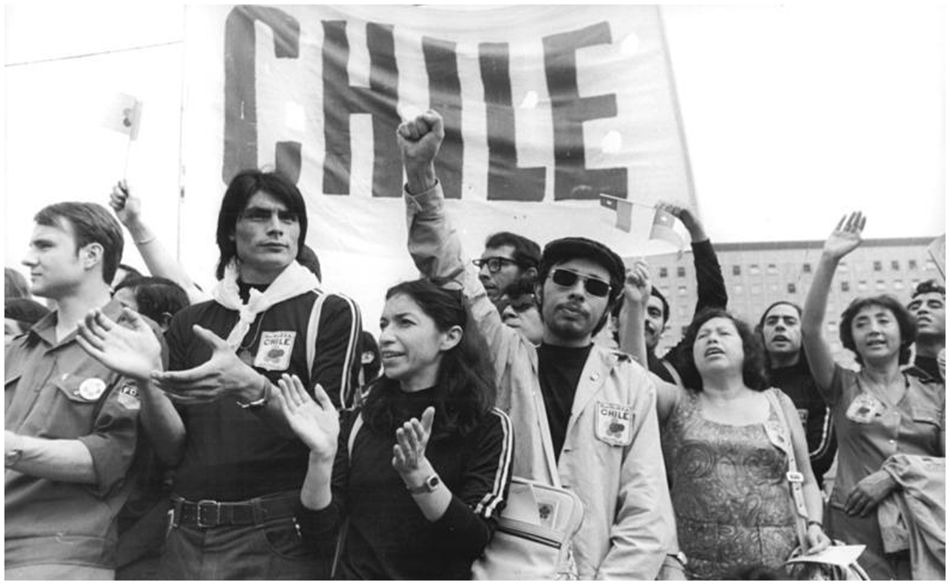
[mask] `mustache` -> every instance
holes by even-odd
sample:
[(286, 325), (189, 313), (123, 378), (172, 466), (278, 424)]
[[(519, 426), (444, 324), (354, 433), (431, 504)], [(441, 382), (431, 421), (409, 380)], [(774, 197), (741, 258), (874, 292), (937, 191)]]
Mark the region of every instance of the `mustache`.
[(574, 312), (580, 313), (586, 317), (590, 317), (590, 313), (580, 305), (576, 303), (570, 302), (567, 302), (556, 305), (556, 309), (568, 309)]

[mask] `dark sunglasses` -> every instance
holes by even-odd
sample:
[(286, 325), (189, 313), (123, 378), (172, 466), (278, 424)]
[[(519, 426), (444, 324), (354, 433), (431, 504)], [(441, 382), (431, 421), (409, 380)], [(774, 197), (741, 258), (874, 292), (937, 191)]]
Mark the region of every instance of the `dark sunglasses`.
[(490, 273), (496, 273), (501, 270), (501, 267), (513, 264), (516, 265), (519, 263), (511, 259), (502, 257), (490, 257), (488, 258), (477, 259), (472, 261), (474, 265), (480, 268), (487, 266)]
[(609, 283), (599, 279), (591, 277), (586, 277), (566, 269), (554, 269), (550, 277), (554, 283), (560, 286), (569, 287), (574, 286), (578, 279), (584, 280), (584, 287), (587, 293), (597, 297), (607, 297), (611, 288)]

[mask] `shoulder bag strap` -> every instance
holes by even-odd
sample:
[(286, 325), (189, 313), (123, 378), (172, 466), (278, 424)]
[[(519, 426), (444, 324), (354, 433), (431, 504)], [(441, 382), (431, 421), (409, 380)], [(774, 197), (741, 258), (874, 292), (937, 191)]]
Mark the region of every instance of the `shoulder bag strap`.
[(771, 389), (766, 391), (767, 398), (772, 406), (777, 411), (780, 426), (786, 438), (788, 467), (786, 477), (788, 481), (796, 516), (795, 526), (798, 538), (801, 555), (808, 549), (807, 538), (807, 528), (808, 514), (803, 492), (803, 476), (799, 470), (795, 453), (794, 443), (788, 422), (786, 410), (779, 399), (777, 393), (781, 390)]

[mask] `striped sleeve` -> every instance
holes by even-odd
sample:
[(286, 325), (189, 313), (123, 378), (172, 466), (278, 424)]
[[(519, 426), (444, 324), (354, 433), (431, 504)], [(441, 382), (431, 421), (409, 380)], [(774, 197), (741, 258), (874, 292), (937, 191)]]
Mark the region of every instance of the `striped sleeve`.
[(513, 440), (510, 421), (507, 415), (498, 409), (493, 409), (479, 430), (468, 436), (474, 447), (460, 483), (453, 491), (453, 497), (446, 513), (433, 525), (454, 541), (454, 546), (469, 553), (473, 559), (480, 555), (489, 542), (494, 531), (498, 516), (503, 508), (511, 479)]
[(314, 360), (311, 369), (311, 382), (320, 384), (326, 392), (337, 409), (352, 407), (355, 390), (358, 384), (358, 374), (360, 365), (359, 344), (362, 328), (361, 317), (358, 305), (351, 298), (337, 294), (331, 294), (326, 299), (320, 315), (316, 340)]

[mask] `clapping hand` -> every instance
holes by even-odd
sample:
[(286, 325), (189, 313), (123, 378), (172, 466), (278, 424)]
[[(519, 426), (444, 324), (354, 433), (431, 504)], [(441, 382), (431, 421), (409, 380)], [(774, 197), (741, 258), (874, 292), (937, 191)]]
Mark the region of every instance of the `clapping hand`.
[(167, 393), (172, 400), (184, 404), (195, 404), (212, 402), (227, 396), (246, 403), (260, 398), (261, 375), (241, 360), (227, 342), (216, 335), (211, 331), (195, 324), (192, 332), (212, 350), (212, 356), (208, 361), (196, 367), (186, 370), (157, 373), (152, 376), (157, 386)]
[(839, 260), (859, 246), (861, 242), (861, 235), (866, 223), (866, 218), (859, 210), (841, 218), (836, 227), (824, 244), (823, 253), (835, 260)]
[(309, 396), (297, 375), (290, 376), (284, 373), (278, 382), (279, 392), (274, 396), (291, 428), (310, 450), (312, 454), (317, 455), (322, 459), (332, 461), (335, 456), (340, 429), (338, 413), (328, 395), (318, 383), (314, 390), (316, 401)]
[[(396, 443), (393, 448), (393, 454), (392, 465), (405, 480), (420, 472), (427, 473), (430, 467), (425, 456), (425, 450), (431, 434), (435, 412), (435, 408), (430, 406), (423, 412), (421, 421), (415, 417), (404, 423), (401, 428), (396, 430)], [(425, 478), (420, 478), (420, 480), (412, 483), (420, 483)]]
[(90, 311), (78, 326), (77, 343), (91, 356), (107, 367), (135, 380), (147, 380), (155, 370), (161, 370), (161, 345), (155, 333), (135, 311), (125, 308), (122, 313), (122, 318), (128, 327), (120, 325), (105, 315), (98, 309)]

